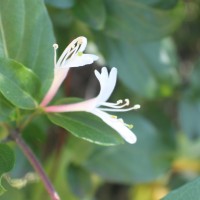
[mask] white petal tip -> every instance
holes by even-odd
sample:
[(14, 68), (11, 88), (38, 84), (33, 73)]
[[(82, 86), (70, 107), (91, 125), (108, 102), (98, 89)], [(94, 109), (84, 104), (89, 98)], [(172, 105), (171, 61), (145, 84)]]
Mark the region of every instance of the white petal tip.
[(86, 55), (89, 61), (90, 59), (90, 64), (99, 59), (99, 57), (95, 55), (91, 54), (81, 54), (86, 57)]
[(99, 71), (95, 69), (94, 72), (96, 76), (97, 77), (101, 76), (100, 75)]
[(125, 141), (129, 143), (132, 144), (136, 143), (137, 139), (134, 134), (133, 137), (128, 137), (130, 138), (126, 139), (127, 140)]
[(77, 39), (82, 43), (87, 43), (87, 38), (83, 36), (79, 36)]
[(111, 71), (116, 71), (117, 73), (117, 68), (116, 67), (112, 67)]
[(100, 58), (98, 56), (94, 55), (92, 56), (94, 61), (98, 60)]
[(106, 67), (102, 67), (101, 72), (104, 73), (106, 72), (104, 71), (108, 71)]

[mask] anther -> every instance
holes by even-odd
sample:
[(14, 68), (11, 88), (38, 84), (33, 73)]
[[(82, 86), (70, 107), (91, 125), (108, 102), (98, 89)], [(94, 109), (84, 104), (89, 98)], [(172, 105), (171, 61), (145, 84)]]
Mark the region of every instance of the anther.
[(130, 103), (129, 99), (125, 99), (125, 104), (127, 107)]
[(132, 124), (128, 124), (124, 123), (123, 119), (121, 118), (117, 119), (127, 127), (130, 129), (134, 128), (133, 127), (133, 125)]
[(78, 56), (82, 56), (83, 54), (83, 53), (79, 51), (77, 54)]
[(111, 115), (111, 118), (117, 119), (117, 116), (115, 115)]
[(123, 103), (123, 99), (122, 101), (121, 99), (116, 102), (118, 104), (119, 104)]
[(140, 109), (141, 106), (139, 104), (135, 104), (137, 105), (134, 105), (133, 109)]
[(53, 48), (56, 49), (58, 48), (58, 44), (53, 44)]
[(127, 124), (127, 127), (130, 129), (134, 128), (133, 127), (133, 125), (131, 124)]

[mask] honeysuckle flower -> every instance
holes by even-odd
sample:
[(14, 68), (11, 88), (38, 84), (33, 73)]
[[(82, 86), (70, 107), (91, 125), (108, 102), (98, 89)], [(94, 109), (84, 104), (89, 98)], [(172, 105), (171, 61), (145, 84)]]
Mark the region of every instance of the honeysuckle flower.
[(98, 95), (94, 98), (77, 103), (62, 105), (48, 106), (43, 109), (47, 112), (71, 112), (82, 111), (89, 112), (99, 117), (100, 118), (107, 124), (112, 128), (118, 132), (128, 143), (135, 143), (137, 139), (134, 133), (130, 130), (132, 127), (132, 125), (126, 124), (121, 118), (117, 118), (117, 116), (106, 113), (106, 111), (109, 112), (124, 112), (132, 110), (139, 109), (140, 105), (137, 104), (132, 107), (128, 108), (124, 108), (129, 105), (129, 100), (127, 99), (123, 100), (119, 100), (115, 103), (107, 102), (113, 91), (116, 84), (117, 76), (117, 70), (116, 68), (112, 68), (110, 72), (111, 73), (108, 73), (107, 68), (103, 67), (101, 73), (100, 73), (96, 70), (95, 69), (95, 74), (100, 84), (100, 91)]
[(54, 49), (54, 77), (51, 85), (47, 93), (43, 99), (40, 105), (41, 106), (43, 107), (47, 105), (52, 99), (55, 95), (57, 91), (67, 75), (69, 68), (74, 67), (78, 67), (93, 63), (95, 61), (99, 58), (98, 57), (94, 55), (90, 54), (82, 54), (85, 49), (87, 44), (87, 40), (85, 37), (81, 36), (72, 41), (66, 48), (61, 55), (57, 62), (56, 63), (57, 57), (56, 51), (58, 47), (57, 43), (53, 45)]

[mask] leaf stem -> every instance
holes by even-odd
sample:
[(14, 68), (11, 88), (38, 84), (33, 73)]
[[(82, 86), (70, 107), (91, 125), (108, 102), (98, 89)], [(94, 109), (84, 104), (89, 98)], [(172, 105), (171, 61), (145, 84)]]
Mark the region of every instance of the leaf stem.
[(49, 194), (51, 198), (51, 200), (60, 200), (60, 198), (54, 188), (47, 176), (42, 167), (40, 163), (32, 151), (29, 147), (25, 142), (18, 131), (19, 130), (12, 130), (11, 133), (11, 137), (12, 137), (23, 152), (31, 164), (32, 166), (38, 174), (41, 179), (42, 183), (43, 181), (44, 186)]

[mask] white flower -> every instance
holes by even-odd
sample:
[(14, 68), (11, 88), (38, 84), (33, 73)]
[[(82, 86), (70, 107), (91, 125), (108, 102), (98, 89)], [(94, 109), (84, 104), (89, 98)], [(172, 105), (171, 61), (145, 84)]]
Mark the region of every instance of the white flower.
[(85, 49), (87, 44), (87, 40), (85, 37), (81, 36), (72, 41), (66, 48), (56, 63), (56, 51), (58, 47), (57, 43), (53, 45), (54, 49), (54, 78), (50, 87), (50, 88), (43, 99), (40, 105), (41, 106), (43, 107), (47, 105), (52, 99), (55, 95), (57, 91), (67, 75), (69, 68), (74, 67), (78, 67), (93, 63), (95, 61), (99, 58), (98, 57), (94, 55), (90, 54), (82, 54)]
[(127, 142), (132, 143), (130, 144), (135, 143), (137, 139), (134, 133), (130, 130), (132, 126), (125, 123), (122, 119), (118, 119), (116, 116), (108, 114), (104, 111), (111, 112), (124, 112), (132, 110), (139, 109), (140, 105), (137, 104), (132, 107), (128, 108), (123, 108), (129, 105), (129, 100), (125, 99), (123, 104), (123, 100), (118, 100), (116, 103), (106, 102), (108, 100), (112, 93), (116, 84), (117, 76), (117, 70), (116, 68), (112, 68), (110, 72), (110, 74), (108, 74), (107, 68), (103, 67), (101, 73), (100, 73), (96, 70), (95, 69), (95, 74), (100, 84), (100, 91), (97, 97), (78, 103), (63, 105), (49, 106), (44, 108), (46, 112), (67, 112), (84, 111), (89, 112), (99, 117), (100, 118), (107, 124), (118, 132)]

